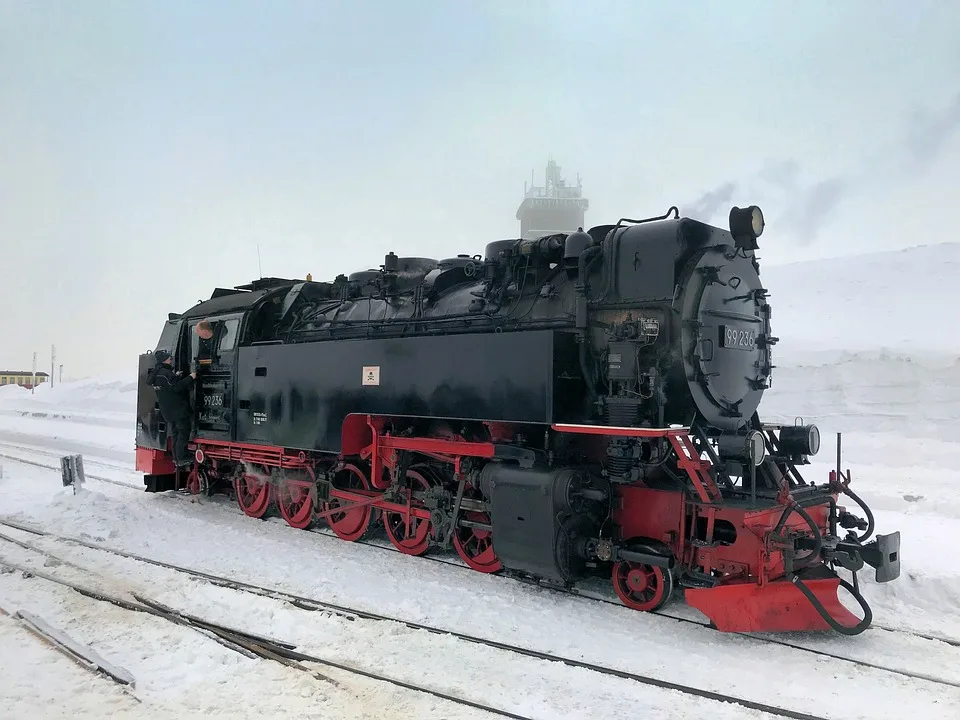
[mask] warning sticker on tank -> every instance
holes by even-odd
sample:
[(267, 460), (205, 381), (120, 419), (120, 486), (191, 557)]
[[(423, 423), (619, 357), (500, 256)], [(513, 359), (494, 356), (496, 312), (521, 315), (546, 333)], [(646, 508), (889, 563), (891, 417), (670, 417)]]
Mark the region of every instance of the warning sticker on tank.
[(364, 366), (362, 372), (362, 385), (367, 386), (379, 386), (380, 382), (380, 366)]

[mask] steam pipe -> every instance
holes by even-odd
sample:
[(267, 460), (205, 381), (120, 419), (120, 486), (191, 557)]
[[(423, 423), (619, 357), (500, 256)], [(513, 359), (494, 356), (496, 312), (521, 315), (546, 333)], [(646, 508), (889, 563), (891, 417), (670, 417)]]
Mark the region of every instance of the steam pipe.
[(578, 281), (576, 287), (576, 323), (579, 339), (579, 363), (589, 395), (592, 400), (597, 399), (597, 391), (592, 372), (588, 365), (588, 357), (587, 352), (589, 348), (587, 305), (587, 277), (588, 267), (592, 265), (602, 250), (601, 246), (595, 245), (583, 251), (578, 260)]
[(619, 560), (665, 568), (672, 568), (675, 564), (675, 559), (671, 556), (666, 556), (623, 549), (618, 551), (617, 555)]

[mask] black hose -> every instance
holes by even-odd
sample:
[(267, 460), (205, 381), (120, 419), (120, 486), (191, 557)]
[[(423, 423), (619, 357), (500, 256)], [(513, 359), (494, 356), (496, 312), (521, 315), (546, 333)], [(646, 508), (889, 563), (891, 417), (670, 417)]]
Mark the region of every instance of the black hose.
[(795, 511), (804, 518), (811, 530), (814, 536), (814, 547), (812, 551), (801, 559), (799, 565), (795, 561), (794, 568), (802, 568), (813, 564), (813, 559), (818, 557), (822, 549), (823, 545), (822, 535), (816, 524), (808, 513), (797, 502)]
[(872, 622), (872, 612), (858, 588), (837, 576), (838, 582), (851, 593), (864, 612), (864, 618), (853, 627), (848, 627), (839, 623), (831, 616), (809, 588), (802, 581), (795, 571), (810, 566), (819, 555), (823, 545), (822, 536), (815, 522), (799, 503), (793, 501), (791, 505), (785, 510), (773, 533), (779, 534), (791, 513), (796, 512), (805, 520), (814, 536), (814, 549), (802, 558), (799, 563), (792, 563), (793, 567), (786, 572), (786, 576), (805, 596), (828, 625), (836, 631), (845, 635), (856, 635), (862, 633)]
[(873, 621), (872, 611), (860, 592), (849, 583), (841, 578), (837, 578), (840, 584), (852, 594), (864, 612), (864, 618), (852, 627), (842, 625), (832, 618), (813, 593), (794, 572), (789, 572), (786, 577), (804, 594), (827, 624), (833, 629), (841, 634), (850, 636), (862, 633)]
[(864, 512), (867, 518), (868, 526), (864, 534), (858, 538), (858, 542), (862, 543), (873, 534), (875, 527), (875, 520), (872, 512), (869, 508), (855, 492), (851, 490), (845, 483), (842, 487), (842, 492), (850, 496)]
[(779, 535), (789, 516), (794, 510), (794, 506), (796, 504), (795, 502), (787, 507), (783, 513), (778, 523), (775, 527), (773, 531), (773, 535)]
[(816, 524), (809, 515), (796, 501), (792, 502), (783, 513), (778, 523), (773, 530), (773, 535), (779, 535), (791, 513), (796, 512), (802, 517), (809, 527), (814, 537), (814, 547), (812, 551), (806, 555), (802, 557), (799, 563), (793, 562), (792, 565), (793, 569), (801, 569), (813, 564), (812, 560), (819, 555), (822, 549), (823, 543), (822, 536)]

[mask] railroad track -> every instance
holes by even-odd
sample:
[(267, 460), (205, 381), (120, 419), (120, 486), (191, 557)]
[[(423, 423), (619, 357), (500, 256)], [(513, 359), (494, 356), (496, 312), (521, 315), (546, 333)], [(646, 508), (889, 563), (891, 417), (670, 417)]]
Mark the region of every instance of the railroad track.
[[(286, 602), (302, 610), (324, 611), (348, 618), (397, 623), (414, 630), (423, 630), (434, 634), (451, 636), (464, 641), (536, 659), (562, 663), (566, 665), (719, 702), (735, 703), (743, 707), (797, 720), (813, 720), (818, 716), (702, 689), (631, 672), (471, 635), (325, 601), (272, 588), (240, 581), (115, 549), (84, 540), (56, 534), (16, 522), (0, 519), (0, 524), (36, 536), (73, 544), (156, 566), (202, 579), (218, 586)], [(945, 686), (960, 687), (960, 683), (948, 680), (837, 656), (786, 643), (789, 647), (880, 671)], [(53, 554), (27, 543), (30, 549), (46, 554)], [(0, 539), (10, 540), (1, 534)], [(765, 638), (754, 638), (765, 642)], [(22, 545), (22, 541), (13, 540)]]
[[(730, 634), (749, 638), (759, 642), (787, 647), (825, 657), (855, 663), (862, 666), (900, 674), (911, 677), (960, 686), (960, 682), (944, 681), (919, 674), (875, 664), (808, 647), (777, 638), (745, 632), (731, 632)], [(607, 595), (597, 592), (575, 588), (567, 589), (536, 584), (535, 586), (557, 593), (596, 602), (622, 607), (623, 603), (611, 593)], [(926, 641), (941, 642), (954, 647), (960, 647), (960, 639), (897, 628), (890, 627), (874, 623), (864, 632), (879, 631), (916, 637)], [(457, 557), (440, 557), (433, 555), (424, 555), (417, 559), (439, 563), (471, 572), (475, 572)], [(661, 609), (644, 613), (686, 623), (712, 629), (708, 622), (672, 614)], [(388, 552), (401, 553), (387, 540), (382, 541), (367, 538), (352, 542)], [(343, 543), (333, 532), (324, 528), (318, 528), (308, 531)], [(494, 574), (490, 576), (501, 581), (534, 584), (505, 575)], [(276, 523), (286, 525), (281, 519)]]
[[(960, 687), (960, 683), (900, 668), (895, 668), (810, 647), (779, 638), (743, 632), (730, 634), (740, 635), (755, 642), (786, 647), (817, 656), (851, 663), (863, 667), (939, 684)], [(565, 595), (590, 601), (624, 607), (617, 597), (577, 588), (566, 589), (536, 584), (536, 587)], [(873, 624), (866, 632), (887, 632), (915, 637), (928, 641), (945, 643), (954, 647), (960, 647), (960, 639)], [(456, 556), (448, 557), (427, 555), (418, 557), (419, 561), (435, 562), (464, 570), (471, 573), (475, 572)], [(662, 609), (648, 613), (681, 623), (699, 626), (711, 630), (709, 623), (697, 619), (675, 615)], [(380, 541), (366, 537), (353, 543), (389, 552), (401, 553), (386, 540)], [(134, 490), (141, 490), (134, 485), (87, 473), (86, 478), (107, 482)], [(344, 542), (327, 528), (314, 528), (307, 532), (340, 542)], [(13, 457), (12, 459), (39, 467), (59, 471), (59, 467)], [(505, 575), (493, 574), (498, 581), (524, 583), (528, 582)], [(376, 619), (406, 622), (384, 616), (369, 616)], [(109, 550), (104, 547), (88, 544), (92, 549)], [(283, 521), (272, 518), (276, 523), (286, 526)], [(238, 515), (242, 514), (238, 508), (231, 506)], [(429, 628), (404, 623), (412, 627)], [(311, 602), (317, 602), (307, 598), (299, 598)], [(224, 578), (218, 578), (223, 581), (234, 582)], [(136, 559), (142, 559), (137, 556), (127, 555)], [(38, 532), (35, 528), (26, 532)], [(44, 451), (59, 456), (56, 452)], [(86, 541), (76, 540), (82, 545)], [(170, 569), (183, 570), (174, 566)], [(10, 457), (1, 453), (0, 457)], [(8, 524), (1, 520), (0, 524)]]
[[(217, 586), (289, 603), (300, 610), (324, 611), (352, 620), (383, 621), (401, 624), (411, 629), (449, 636), (471, 643), (542, 661), (553, 662), (715, 702), (736, 704), (744, 708), (795, 720), (828, 720), (822, 716), (801, 712), (613, 668), (404, 620), (222, 577), (98, 545), (82, 540), (58, 535), (10, 521), (0, 521), (2, 525), (25, 533), (70, 543), (153, 565), (207, 581)], [(207, 631), (219, 637), (229, 648), (232, 644), (267, 659), (283, 658), (293, 663), (310, 662), (328, 666), (437, 697), (499, 716), (527, 720), (531, 718), (483, 703), (368, 671), (325, 658), (298, 651), (294, 645), (227, 627), (168, 607), (139, 593), (132, 593), (139, 605), (127, 601), (36, 569), (11, 562), (0, 556), (0, 564), (73, 589), (83, 595), (131, 610), (151, 613), (176, 623)], [(24, 540), (0, 532), (0, 539), (59, 563), (90, 573), (89, 569)], [(301, 670), (312, 672), (308, 667), (298, 666)], [(317, 679), (331, 681), (325, 675)]]
[[(9, 450), (17, 450), (34, 455), (42, 455), (59, 459), (62, 456), (67, 455), (78, 454), (76, 452), (60, 451), (46, 447), (14, 443), (4, 440), (0, 440), (0, 448), (5, 448)], [(93, 464), (101, 467), (126, 473), (130, 473), (134, 472), (134, 466), (129, 463), (124, 464), (102, 458), (95, 457), (91, 458), (85, 455), (84, 458), (85, 463)], [(13, 459), (22, 459), (18, 456), (5, 455)]]
[[(7, 452), (0, 452), (0, 457), (23, 464), (50, 470), (61, 471), (60, 464), (54, 465), (44, 463)], [(65, 455), (71, 455), (76, 453), (58, 452), (44, 449), (26, 448), (22, 446), (4, 442), (0, 442), (0, 448), (19, 449), (32, 455), (41, 455), (58, 459)], [(143, 486), (121, 481), (95, 474), (85, 472), (85, 479), (106, 483), (130, 489), (136, 491), (143, 491)], [(95, 459), (84, 458), (84, 466), (93, 465), (121, 472), (132, 473), (133, 469), (129, 466), (123, 466)]]
[[(239, 630), (169, 607), (138, 592), (130, 591), (133, 601), (60, 577), (52, 573), (11, 561), (0, 555), (0, 566), (24, 573), (26, 577), (35, 577), (73, 590), (94, 600), (105, 602), (129, 611), (147, 613), (175, 624), (192, 629), (245, 656), (252, 658), (260, 657), (309, 674), (319, 681), (339, 686), (336, 680), (303, 664), (310, 663), (335, 668), (344, 672), (448, 701), (462, 707), (469, 707), (495, 716), (521, 720), (534, 720), (527, 716), (463, 697), (360, 668), (324, 657), (298, 651), (294, 644)], [(0, 539), (89, 574), (94, 574), (90, 570), (51, 553), (1, 533)]]

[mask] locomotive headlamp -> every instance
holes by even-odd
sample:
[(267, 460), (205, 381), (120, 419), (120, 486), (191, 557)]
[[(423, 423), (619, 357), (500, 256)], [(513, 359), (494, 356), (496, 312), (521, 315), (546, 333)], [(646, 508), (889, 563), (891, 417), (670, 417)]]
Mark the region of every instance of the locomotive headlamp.
[(756, 429), (747, 434), (744, 449), (744, 456), (755, 466), (761, 465), (765, 458), (766, 454), (766, 448), (764, 434)]
[(752, 250), (757, 248), (756, 240), (762, 235), (765, 225), (762, 212), (758, 206), (750, 206), (746, 208), (740, 208), (735, 206), (730, 210), (729, 222), (730, 231), (734, 238), (738, 247)]
[(820, 434), (816, 424), (798, 425), (783, 427), (780, 432), (779, 448), (785, 454), (793, 456), (803, 455), (810, 456), (818, 453), (820, 445)]

